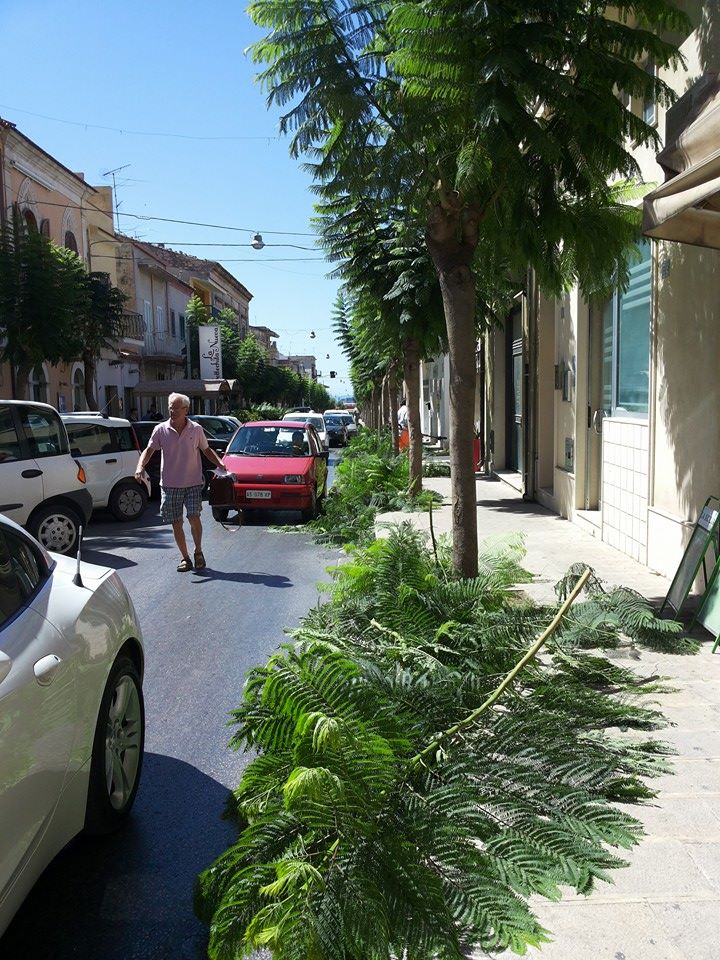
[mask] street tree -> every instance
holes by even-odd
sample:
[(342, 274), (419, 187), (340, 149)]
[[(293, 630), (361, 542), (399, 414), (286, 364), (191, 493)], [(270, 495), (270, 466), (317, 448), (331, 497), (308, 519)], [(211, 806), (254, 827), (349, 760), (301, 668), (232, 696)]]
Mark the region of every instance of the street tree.
[(52, 364), (75, 359), (80, 355), (75, 319), (84, 312), (87, 292), (84, 269), (79, 271), (75, 262), (39, 232), (28, 229), (18, 212), (14, 211), (13, 215), (0, 231), (0, 360), (9, 363), (13, 380), (13, 394), (20, 399), (27, 399), (28, 377), (34, 367), (46, 361)]
[(261, 76), (272, 104), (282, 107), (281, 131), (291, 133), (290, 154), (311, 160), (313, 175), (326, 196), (372, 197), (402, 211), (404, 219), (422, 231), (440, 283), (450, 352), (450, 445), (453, 494), (453, 543), (455, 571), (469, 577), (477, 572), (477, 537), (471, 449), (474, 411), (478, 273), (497, 258), (519, 277), (531, 266), (544, 290), (556, 294), (577, 282), (586, 293), (615, 274), (621, 283), (627, 280), (627, 252), (637, 233), (637, 218), (614, 196), (609, 183), (640, 173), (628, 145), (658, 145), (658, 131), (624, 104), (620, 90), (632, 98), (670, 103), (673, 95), (656, 70), (679, 61), (678, 48), (667, 37), (687, 32), (688, 18), (669, 0), (620, 0), (610, 8), (593, 0), (488, 0), (481, 4), (460, 0), (422, 0), (390, 3), (379, 0), (253, 0), (248, 11), (256, 24), (270, 33), (253, 47), (254, 60), (267, 64)]
[(97, 363), (104, 350), (115, 350), (123, 328), (123, 316), (126, 297), (120, 290), (111, 284), (108, 274), (103, 272), (86, 273), (82, 261), (71, 251), (65, 250), (62, 255), (85, 288), (85, 295), (82, 300), (82, 310), (76, 314), (74, 331), (78, 341), (78, 356), (82, 358), (87, 409), (96, 410), (98, 406), (93, 387)]

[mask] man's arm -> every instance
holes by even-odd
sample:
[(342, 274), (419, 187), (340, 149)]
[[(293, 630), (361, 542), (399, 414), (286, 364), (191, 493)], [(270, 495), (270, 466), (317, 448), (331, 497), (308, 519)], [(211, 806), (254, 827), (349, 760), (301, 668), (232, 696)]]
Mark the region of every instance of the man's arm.
[(155, 452), (155, 448), (149, 445), (142, 451), (142, 452), (139, 458), (135, 473), (134, 475), (136, 480), (140, 481), (145, 467)]
[(204, 431), (200, 425), (200, 431), (201, 431), (198, 442), (198, 447), (206, 457), (217, 465), (221, 469), (225, 470), (226, 468), (221, 458), (209, 445)]

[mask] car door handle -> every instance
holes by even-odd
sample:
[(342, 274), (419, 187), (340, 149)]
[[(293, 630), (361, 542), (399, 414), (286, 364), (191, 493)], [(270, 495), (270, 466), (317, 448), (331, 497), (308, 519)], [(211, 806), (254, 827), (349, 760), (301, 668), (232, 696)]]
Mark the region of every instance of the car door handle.
[(5, 652), (0, 651), (0, 682), (4, 679), (10, 671), (13, 662), (11, 658), (4, 653)]
[(105, 462), (109, 464), (114, 463), (118, 463), (117, 458), (110, 458), (105, 460)]
[(57, 669), (62, 662), (61, 658), (54, 654), (50, 654), (42, 658), (35, 663), (33, 669), (34, 674), (40, 685), (49, 685), (54, 679), (56, 675)]
[(34, 478), (42, 475), (43, 471), (36, 468), (32, 468), (21, 471), (21, 476), (24, 478)]

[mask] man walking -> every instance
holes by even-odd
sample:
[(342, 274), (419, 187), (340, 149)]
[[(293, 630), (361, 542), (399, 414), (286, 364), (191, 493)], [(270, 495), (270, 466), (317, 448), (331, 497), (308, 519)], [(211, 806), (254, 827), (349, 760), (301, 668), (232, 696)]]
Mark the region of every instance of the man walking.
[(140, 456), (135, 474), (136, 480), (140, 480), (144, 469), (156, 450), (161, 450), (161, 516), (164, 521), (171, 523), (174, 537), (181, 554), (181, 559), (177, 567), (178, 572), (188, 572), (194, 568), (189, 556), (183, 525), (183, 506), (186, 510), (194, 544), (194, 567), (201, 570), (206, 564), (202, 549), (202, 527), (200, 519), (204, 481), (202, 467), (201, 450), (224, 471), (223, 460), (210, 448), (202, 426), (188, 419), (190, 400), (184, 395), (173, 393), (168, 398), (169, 420), (160, 423), (154, 428), (147, 447)]

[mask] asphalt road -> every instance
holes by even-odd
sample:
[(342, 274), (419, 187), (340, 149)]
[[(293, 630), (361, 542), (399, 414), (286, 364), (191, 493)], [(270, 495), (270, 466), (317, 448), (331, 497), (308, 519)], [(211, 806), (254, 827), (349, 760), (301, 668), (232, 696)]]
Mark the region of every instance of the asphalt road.
[(206, 957), (207, 929), (194, 918), (192, 900), (194, 877), (234, 840), (237, 832), (222, 816), (229, 789), (237, 784), (246, 758), (227, 749), (229, 713), (239, 702), (246, 670), (265, 659), (284, 640), (283, 629), (294, 625), (318, 601), (317, 582), (329, 579), (325, 567), (339, 562), (342, 553), (319, 548), (305, 534), (274, 532), (270, 526), (299, 523), (299, 514), (262, 514), (240, 527), (222, 528), (204, 509), (204, 550), (209, 567), (201, 573), (178, 574), (175, 569), (178, 555), (170, 530), (160, 523), (154, 501), (140, 522), (128, 526), (103, 515), (89, 525), (83, 556), (87, 561), (113, 566), (119, 571), (133, 598), (145, 639), (146, 750), (141, 785), (129, 825), (118, 834), (100, 840), (77, 838), (61, 853), (42, 876), (0, 943), (1, 960), (186, 960)]

